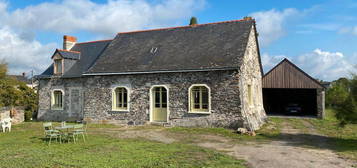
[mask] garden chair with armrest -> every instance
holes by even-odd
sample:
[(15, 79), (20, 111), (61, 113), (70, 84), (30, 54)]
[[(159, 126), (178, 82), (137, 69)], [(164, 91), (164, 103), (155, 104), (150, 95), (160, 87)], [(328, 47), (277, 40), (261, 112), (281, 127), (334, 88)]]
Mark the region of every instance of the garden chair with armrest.
[(57, 142), (58, 138), (61, 144), (62, 142), (62, 136), (60, 132), (60, 131), (53, 129), (52, 123), (50, 122), (48, 123), (43, 123), (43, 124), (45, 139), (48, 139), (49, 141), (49, 146), (51, 143), (52, 139), (56, 139)]

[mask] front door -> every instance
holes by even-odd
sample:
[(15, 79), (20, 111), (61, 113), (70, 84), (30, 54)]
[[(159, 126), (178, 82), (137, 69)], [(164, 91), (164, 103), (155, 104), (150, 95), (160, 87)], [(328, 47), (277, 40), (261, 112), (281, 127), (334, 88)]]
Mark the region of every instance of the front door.
[(167, 89), (164, 87), (154, 87), (153, 90), (152, 94), (153, 100), (152, 104), (153, 106), (153, 121), (156, 122), (167, 122)]

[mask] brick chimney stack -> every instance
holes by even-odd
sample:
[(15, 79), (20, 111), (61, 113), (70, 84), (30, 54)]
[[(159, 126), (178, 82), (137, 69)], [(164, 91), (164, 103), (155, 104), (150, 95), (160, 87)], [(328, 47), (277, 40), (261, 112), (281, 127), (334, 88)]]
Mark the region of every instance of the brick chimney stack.
[(248, 21), (250, 20), (253, 20), (253, 17), (247, 16), (246, 16), (242, 19)]
[(69, 50), (76, 44), (77, 40), (77, 38), (72, 36), (64, 35), (63, 40), (63, 49), (65, 50)]

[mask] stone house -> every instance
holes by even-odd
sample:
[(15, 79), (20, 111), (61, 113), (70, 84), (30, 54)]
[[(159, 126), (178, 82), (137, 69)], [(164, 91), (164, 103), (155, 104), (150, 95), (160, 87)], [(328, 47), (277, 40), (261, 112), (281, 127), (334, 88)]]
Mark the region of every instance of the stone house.
[(160, 123), (175, 126), (224, 127), (236, 128), (244, 127), (250, 130), (257, 130), (264, 122), (266, 115), (263, 107), (262, 92), (262, 69), (257, 38), (257, 32), (254, 19), (248, 17), (240, 20), (158, 29), (118, 33), (114, 39), (81, 43), (77, 43), (75, 37), (64, 36), (63, 49), (57, 49), (52, 56), (53, 62), (46, 71), (36, 77), (39, 81), (39, 104), (38, 119), (59, 121), (68, 120), (85, 120), (93, 122), (100, 122), (139, 125), (149, 123)]

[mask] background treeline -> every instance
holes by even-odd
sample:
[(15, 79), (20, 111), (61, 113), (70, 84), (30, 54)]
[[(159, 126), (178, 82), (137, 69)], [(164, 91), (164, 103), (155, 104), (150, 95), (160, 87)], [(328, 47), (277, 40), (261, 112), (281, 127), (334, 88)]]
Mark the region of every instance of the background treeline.
[(26, 86), (26, 83), (19, 81), (16, 79), (12, 77), (7, 75), (8, 69), (7, 65), (4, 61), (0, 61), (0, 107), (11, 107), (20, 106), (24, 107), (25, 113), (25, 120), (30, 120), (31, 118), (35, 118), (36, 114), (37, 107), (38, 97), (34, 90)]
[(357, 124), (357, 74), (353, 74), (351, 79), (345, 78), (341, 78), (337, 80), (332, 82), (331, 86), (326, 92), (326, 103), (327, 107), (330, 107), (335, 109), (337, 113), (336, 114), (337, 119), (339, 120), (341, 125), (343, 126), (346, 124)]

